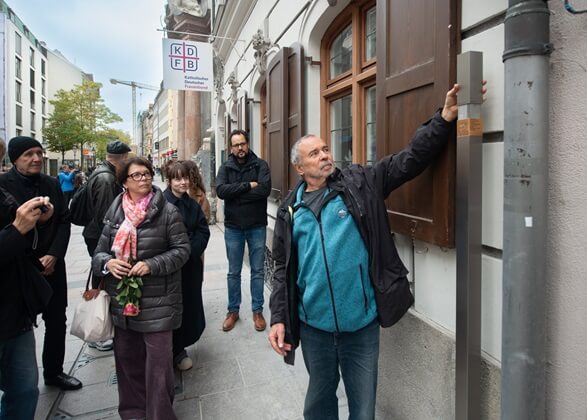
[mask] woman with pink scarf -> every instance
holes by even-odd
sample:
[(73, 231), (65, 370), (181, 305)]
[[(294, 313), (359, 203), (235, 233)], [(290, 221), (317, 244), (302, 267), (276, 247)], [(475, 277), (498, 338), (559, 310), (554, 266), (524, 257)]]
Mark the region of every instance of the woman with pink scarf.
[(191, 248), (182, 219), (176, 207), (167, 202), (160, 189), (152, 185), (154, 171), (150, 162), (142, 158), (133, 158), (126, 163), (118, 175), (119, 182), (126, 190), (115, 199), (104, 218), (104, 228), (93, 258), (93, 268), (96, 284), (103, 278), (105, 282), (105, 288), (111, 297), (110, 309), (115, 327), (114, 347), (119, 397), (119, 413), (121, 418), (176, 419), (172, 406), (174, 395), (174, 377), (172, 361), (172, 332), (181, 325), (182, 309), (181, 268), (189, 258)]

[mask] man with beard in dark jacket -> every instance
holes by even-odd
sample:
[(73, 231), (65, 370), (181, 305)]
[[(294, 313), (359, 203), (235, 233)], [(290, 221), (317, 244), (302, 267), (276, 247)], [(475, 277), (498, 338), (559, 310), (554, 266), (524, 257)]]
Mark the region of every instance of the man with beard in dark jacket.
[(371, 166), (352, 165), (342, 170), (335, 168), (332, 155), (325, 141), (314, 135), (304, 136), (292, 146), (291, 162), (302, 179), (278, 209), (273, 244), (275, 268), (271, 298), (271, 328), (269, 339), (273, 349), (293, 365), (294, 351), (301, 340), (303, 357), (310, 378), (304, 408), (304, 419), (338, 418), (338, 403), (336, 392), (341, 373), (347, 394), (350, 418), (373, 419), (375, 411), (380, 327), (389, 327), (398, 321), (413, 303), (405, 268), (398, 255), (388, 223), (385, 199), (393, 190), (423, 172), (443, 150), (454, 129), (457, 116), (457, 93), (460, 88), (456, 85), (447, 93), (443, 109), (417, 130), (410, 144), (397, 154), (385, 157)]
[[(50, 288), (37, 267), (31, 255), (32, 240), (29, 234), (37, 224), (46, 222), (53, 215), (53, 208), (47, 197), (34, 197), (20, 206), (7, 191), (0, 187), (0, 212), (3, 220), (12, 219), (12, 223), (0, 227), (0, 270), (2, 277), (0, 284), (0, 389), (3, 393), (0, 409), (0, 418), (33, 419), (39, 394), (38, 385), (38, 374), (33, 327), (37, 315), (50, 297)], [(0, 162), (5, 155), (6, 145), (0, 138)]]
[[(56, 386), (64, 390), (74, 390), (82, 387), (82, 382), (62, 371), (65, 354), (67, 291), (66, 269), (64, 260), (70, 236), (69, 212), (57, 179), (41, 173), (43, 162), (43, 146), (36, 140), (30, 137), (19, 136), (11, 139), (8, 145), (8, 155), (14, 166), (9, 172), (0, 176), (0, 186), (10, 194), (17, 203), (24, 203), (35, 197), (48, 197), (54, 207), (52, 215), (46, 223), (38, 225), (32, 234), (32, 254), (40, 264), (42, 273), (54, 292), (42, 314), (45, 325), (45, 336), (42, 356), (45, 385)], [(13, 222), (9, 214), (2, 214), (1, 227)]]
[(251, 289), (253, 320), (256, 331), (262, 331), (267, 327), (263, 316), (264, 260), (267, 218), (267, 198), (271, 191), (271, 183), (269, 167), (265, 161), (259, 158), (250, 150), (248, 133), (242, 130), (235, 130), (230, 134), (231, 152), (218, 171), (216, 190), (219, 198), (224, 199), (225, 227), (225, 242), (229, 268), (227, 276), (228, 290), (228, 312), (222, 327), (224, 331), (231, 331), (239, 318), (239, 310), (241, 302), (241, 274), (245, 241), (247, 242), (251, 272)]
[[(116, 173), (124, 164), (128, 157), (128, 154), (131, 150), (128, 145), (118, 140), (115, 140), (108, 143), (106, 150), (106, 160), (93, 171), (88, 181), (88, 194), (92, 202), (93, 217), (89, 223), (84, 228), (82, 234), (87, 247), (88, 253), (92, 258), (104, 226), (103, 221), (105, 214), (114, 200), (122, 191), (122, 186), (118, 183)], [(113, 349), (113, 340), (105, 340), (107, 341), (89, 342), (87, 345), (100, 351), (109, 351)]]

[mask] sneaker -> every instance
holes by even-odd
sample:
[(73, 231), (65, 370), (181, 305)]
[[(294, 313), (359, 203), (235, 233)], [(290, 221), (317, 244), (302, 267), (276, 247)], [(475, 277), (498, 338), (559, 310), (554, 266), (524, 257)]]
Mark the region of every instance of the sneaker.
[(193, 364), (193, 363), (190, 357), (185, 357), (176, 365), (178, 370), (182, 371), (186, 371), (192, 368)]
[(88, 342), (88, 347), (96, 349), (99, 351), (109, 351), (113, 349), (113, 339), (108, 339), (110, 340), (93, 342)]

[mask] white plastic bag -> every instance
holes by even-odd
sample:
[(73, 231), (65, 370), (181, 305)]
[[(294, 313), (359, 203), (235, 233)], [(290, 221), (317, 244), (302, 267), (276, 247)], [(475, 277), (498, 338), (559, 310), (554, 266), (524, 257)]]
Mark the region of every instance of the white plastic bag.
[(105, 341), (114, 337), (114, 328), (109, 310), (110, 302), (110, 297), (104, 290), (100, 290), (95, 298), (90, 298), (79, 303), (75, 310), (71, 327), (71, 334), (87, 342)]

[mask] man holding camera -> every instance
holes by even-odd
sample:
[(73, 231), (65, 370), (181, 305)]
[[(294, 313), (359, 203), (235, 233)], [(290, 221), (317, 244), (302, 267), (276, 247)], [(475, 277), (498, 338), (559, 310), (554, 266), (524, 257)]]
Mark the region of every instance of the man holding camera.
[[(69, 212), (57, 179), (41, 173), (44, 161), (42, 145), (32, 137), (19, 136), (11, 139), (8, 145), (8, 155), (14, 166), (10, 171), (0, 176), (0, 186), (12, 196), (18, 205), (22, 204), (36, 197), (49, 197), (50, 205), (43, 205), (38, 209), (51, 215), (44, 223), (37, 224), (27, 235), (31, 241), (31, 253), (38, 261), (43, 275), (51, 287), (53, 294), (42, 314), (45, 325), (45, 333), (42, 359), (45, 385), (56, 386), (64, 390), (74, 390), (83, 387), (81, 382), (63, 372), (63, 365), (65, 354), (67, 290), (66, 272), (64, 259), (70, 236)], [(1, 211), (0, 228), (13, 222), (10, 212)]]

